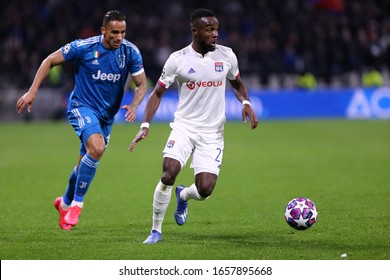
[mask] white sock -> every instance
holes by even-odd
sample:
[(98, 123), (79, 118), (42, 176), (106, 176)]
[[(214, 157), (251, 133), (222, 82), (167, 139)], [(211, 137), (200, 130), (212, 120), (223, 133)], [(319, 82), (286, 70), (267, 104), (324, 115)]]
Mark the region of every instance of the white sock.
[(165, 213), (170, 201), (171, 195), (172, 186), (168, 186), (159, 181), (159, 182), (156, 187), (154, 194), (153, 207), (153, 229), (156, 230), (161, 233), (162, 231), (162, 225)]
[(76, 205), (81, 208), (83, 208), (83, 202), (78, 202), (73, 200), (71, 204), (71, 207), (76, 206)]
[(65, 204), (61, 198), (61, 204), (60, 204), (62, 209), (65, 210), (66, 210), (71, 206), (66, 204)]
[(192, 199), (200, 201), (205, 200), (205, 198), (201, 196), (200, 195), (197, 190), (195, 183), (193, 183), (190, 187), (186, 188), (184, 188), (180, 193), (180, 197), (185, 201), (189, 201), (187, 200)]

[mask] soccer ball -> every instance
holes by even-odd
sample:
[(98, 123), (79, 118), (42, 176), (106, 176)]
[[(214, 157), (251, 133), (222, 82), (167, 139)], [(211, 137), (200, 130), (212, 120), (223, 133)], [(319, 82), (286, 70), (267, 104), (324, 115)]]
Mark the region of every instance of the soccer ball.
[(290, 201), (285, 208), (284, 216), (287, 223), (289, 225), (293, 228), (299, 230), (305, 230), (313, 226), (316, 221), (318, 214), (315, 204), (310, 199), (302, 197), (298, 197), (300, 198), (295, 198)]

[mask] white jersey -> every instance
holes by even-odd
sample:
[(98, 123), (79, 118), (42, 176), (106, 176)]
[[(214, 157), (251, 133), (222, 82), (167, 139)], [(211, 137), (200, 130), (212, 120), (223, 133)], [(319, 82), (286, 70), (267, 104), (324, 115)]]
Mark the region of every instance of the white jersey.
[(206, 53), (204, 56), (196, 52), (190, 45), (182, 49), (171, 54), (165, 64), (161, 75), (158, 82), (167, 89), (175, 80), (178, 84), (179, 100), (178, 108), (174, 116), (174, 124), (182, 125), (190, 130), (214, 132), (223, 130), (224, 124), (226, 119), (225, 114), (225, 102), (226, 78), (233, 80), (239, 75), (239, 71), (237, 58), (232, 49), (221, 45), (217, 45), (214, 51)]

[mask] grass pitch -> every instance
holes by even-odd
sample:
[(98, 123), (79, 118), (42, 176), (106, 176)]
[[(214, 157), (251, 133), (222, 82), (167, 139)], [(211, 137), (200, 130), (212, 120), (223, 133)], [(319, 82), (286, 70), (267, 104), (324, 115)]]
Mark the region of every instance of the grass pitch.
[[(138, 125), (116, 125), (113, 129), (110, 145), (99, 164), (98, 171), (86, 197), (84, 209), (78, 225), (72, 231), (62, 231), (58, 225), (58, 214), (53, 205), (53, 200), (65, 191), (68, 177), (78, 158), (78, 140), (69, 125), (64, 122), (46, 123), (1, 123), (0, 192), (0, 259), (5, 260), (191, 260), (338, 260), (344, 252), (352, 260), (390, 260), (390, 121), (315, 120), (311, 121), (265, 121), (254, 131), (240, 123), (227, 123), (225, 130), (225, 152), (220, 176), (214, 194), (205, 202), (190, 201), (188, 222), (182, 227), (176, 225), (173, 217), (176, 201), (173, 193), (163, 227), (163, 241), (153, 245), (141, 244), (150, 232), (151, 224), (153, 191), (161, 175), (161, 153), (169, 132), (168, 124), (152, 123), (150, 136), (138, 145), (132, 154), (126, 150), (138, 129)], [(283, 213), (288, 200), (298, 196), (305, 196), (314, 201), (319, 213), (317, 223), (308, 231), (295, 231), (285, 223)], [(183, 169), (176, 182), (188, 185), (193, 182), (193, 172), (188, 166)]]

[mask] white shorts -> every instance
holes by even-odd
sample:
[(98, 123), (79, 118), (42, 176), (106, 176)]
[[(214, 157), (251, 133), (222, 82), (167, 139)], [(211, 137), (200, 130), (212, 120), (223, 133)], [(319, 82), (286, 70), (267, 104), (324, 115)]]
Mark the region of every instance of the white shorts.
[(210, 133), (206, 132), (193, 132), (181, 127), (174, 125), (168, 139), (162, 154), (164, 158), (166, 157), (175, 159), (179, 161), (182, 168), (185, 166), (190, 156), (192, 155), (192, 161), (190, 167), (194, 169), (194, 174), (205, 172), (211, 173), (219, 175), (220, 169), (222, 162), (224, 146), (224, 136), (222, 131)]

